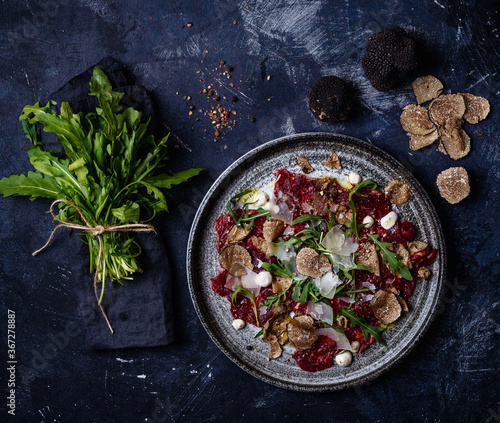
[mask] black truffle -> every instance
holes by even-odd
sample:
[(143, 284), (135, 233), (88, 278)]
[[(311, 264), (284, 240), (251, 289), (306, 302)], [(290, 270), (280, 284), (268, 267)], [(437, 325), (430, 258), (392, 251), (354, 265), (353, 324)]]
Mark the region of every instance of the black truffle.
[(347, 120), (352, 116), (356, 106), (357, 96), (354, 87), (348, 82), (336, 76), (326, 76), (319, 79), (312, 87), (309, 94), (309, 106), (314, 116), (319, 119), (326, 122), (335, 123)]
[(384, 29), (374, 34), (368, 39), (366, 47), (366, 54), (362, 60), (362, 65), (365, 75), (375, 89), (382, 91), (388, 91), (398, 87), (403, 83), (416, 76), (420, 61), (417, 42), (408, 35), (404, 29), (397, 27)]

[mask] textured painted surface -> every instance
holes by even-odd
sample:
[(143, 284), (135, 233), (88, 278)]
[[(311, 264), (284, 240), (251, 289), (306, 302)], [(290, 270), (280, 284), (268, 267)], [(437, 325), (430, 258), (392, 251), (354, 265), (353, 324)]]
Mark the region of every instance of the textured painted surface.
[[(28, 171), (29, 165), (24, 155), (27, 144), (17, 120), (23, 105), (43, 100), (74, 76), (108, 55), (126, 64), (132, 79), (150, 89), (156, 101), (159, 119), (179, 138), (180, 149), (172, 149), (172, 168), (203, 167), (208, 171), (191, 186), (169, 192), (172, 212), (157, 222), (173, 267), (177, 342), (167, 348), (90, 352), (84, 348), (72, 286), (79, 280), (65, 263), (50, 267), (29, 254), (45, 241), (53, 225), (46, 213), (47, 203), (19, 198), (0, 199), (0, 237), (3, 243), (0, 264), (1, 315), (4, 320), (7, 308), (17, 310), (17, 348), (22, 372), (18, 376), (18, 421), (97, 421), (249, 421), (259, 419), (298, 421), (450, 421), (476, 422), (500, 420), (499, 362), (499, 261), (498, 190), (500, 160), (498, 107), (500, 102), (498, 2), (460, 1), (382, 2), (278, 1), (272, 2), (168, 2), (31, 0), (2, 3), (0, 21), (0, 107), (2, 111), (0, 162), (1, 176)], [(441, 311), (423, 339), (404, 361), (367, 386), (328, 394), (303, 394), (284, 391), (256, 380), (238, 368), (217, 349), (197, 319), (186, 284), (185, 252), (190, 224), (200, 200), (218, 175), (237, 158), (257, 145), (285, 134), (327, 130), (368, 140), (402, 161), (425, 187), (438, 210), (446, 236), (450, 266)], [(439, 77), (450, 92), (467, 91), (490, 98), (492, 115), (478, 125), (466, 127), (472, 138), (472, 153), (458, 163), (469, 171), (474, 193), (462, 203), (452, 207), (439, 197), (434, 182), (439, 171), (456, 164), (432, 147), (418, 152), (409, 151), (407, 137), (398, 125), (401, 108), (414, 100), (410, 88), (388, 93), (377, 93), (364, 78), (360, 65), (365, 40), (374, 30), (397, 24), (417, 34), (430, 48), (427, 72)], [(195, 107), (206, 107), (200, 77), (212, 82), (211, 72), (222, 59), (235, 68), (233, 79), (242, 82), (239, 92), (225, 84), (224, 95), (238, 94), (240, 101), (234, 105), (239, 121), (218, 144), (213, 142), (213, 128), (204, 118), (198, 122), (188, 116), (188, 103), (181, 97), (192, 96)], [(307, 109), (307, 90), (320, 75), (335, 74), (352, 80), (359, 88), (364, 110), (355, 121), (330, 126), (314, 119)], [(40, 215), (39, 227), (22, 228), (26, 215)], [(0, 378), (2, 398), (6, 392), (4, 372)], [(3, 339), (0, 359), (6, 361)], [(5, 405), (2, 399), (0, 410), (4, 422)], [(5, 340), (5, 319), (0, 330)], [(192, 28), (180, 28), (190, 20)]]

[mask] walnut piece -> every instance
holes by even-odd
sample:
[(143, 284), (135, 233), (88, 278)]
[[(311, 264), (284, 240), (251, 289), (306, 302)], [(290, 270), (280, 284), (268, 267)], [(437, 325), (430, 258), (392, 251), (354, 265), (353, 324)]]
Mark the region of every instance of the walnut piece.
[(297, 163), (301, 169), (305, 174), (308, 174), (314, 171), (314, 169), (310, 164), (307, 158), (303, 156), (297, 156)]
[(410, 269), (412, 269), (413, 266), (411, 260), (410, 254), (409, 252), (403, 244), (398, 243), (397, 245), (396, 243), (395, 253), (399, 255), (401, 258), (400, 260), (401, 264), (402, 264)]
[(417, 275), (418, 278), (422, 278), (424, 280), (428, 279), (428, 276), (429, 278), (431, 272), (430, 271), (429, 269), (423, 266), (419, 268)]
[(424, 242), (420, 241), (413, 241), (408, 244), (408, 249), (410, 253), (411, 257), (412, 256), (418, 252), (422, 251), (428, 247), (428, 244)]

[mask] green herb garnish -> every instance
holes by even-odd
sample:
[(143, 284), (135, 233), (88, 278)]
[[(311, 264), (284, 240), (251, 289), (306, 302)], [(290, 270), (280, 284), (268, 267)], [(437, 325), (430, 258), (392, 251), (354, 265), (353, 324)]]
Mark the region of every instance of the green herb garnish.
[[(24, 107), (20, 119), (25, 134), (33, 146), (28, 152), (29, 159), (35, 170), (24, 175), (13, 175), (0, 181), (0, 195), (26, 195), (34, 199), (41, 197), (60, 201), (57, 219), (82, 225), (84, 221), (71, 203), (77, 206), (91, 227), (101, 226), (106, 227), (149, 221), (160, 212), (168, 211), (165, 195), (162, 191), (198, 175), (201, 169), (190, 169), (171, 175), (165, 172), (166, 150), (168, 136), (158, 140), (146, 133), (149, 121), (143, 122), (142, 113), (130, 107), (126, 108), (120, 103), (124, 93), (114, 92), (105, 73), (96, 66), (90, 82), (90, 95), (97, 97), (99, 104), (94, 113), (74, 113), (68, 102), (62, 102), (59, 114), (52, 108), (56, 103), (50, 100), (44, 107), (38, 103)], [(102, 239), (102, 253), (97, 280), (102, 283), (101, 300), (106, 279), (116, 280), (131, 279), (132, 274), (141, 270), (137, 259), (141, 251), (132, 234), (124, 230), (119, 232), (105, 232), (98, 236), (85, 232), (90, 252), (90, 269), (93, 273), (96, 269)], [(57, 152), (45, 151), (36, 125), (43, 125), (43, 131), (55, 133), (64, 150), (65, 157), (60, 157)]]
[(268, 220), (271, 216), (269, 211), (262, 208), (257, 208), (257, 213), (250, 215), (249, 210), (249, 206), (255, 203), (249, 203), (245, 202), (242, 206), (243, 214), (240, 216), (237, 215), (233, 208), (233, 202), (234, 202), (246, 196), (254, 190), (249, 189), (245, 189), (231, 198), (226, 204), (226, 208), (235, 221), (237, 227), (242, 228), (244, 223), (246, 223), (245, 230), (250, 230), (253, 226), (256, 219), (265, 216)]
[(360, 327), (362, 331), (364, 337), (367, 341), (370, 333), (378, 343), (384, 346), (387, 346), (387, 344), (381, 336), (382, 331), (384, 330), (380, 327), (371, 325), (366, 322), (366, 319), (356, 316), (352, 310), (347, 308), (341, 308), (341, 314), (350, 319), (352, 325)]
[(388, 264), (392, 273), (398, 273), (404, 278), (408, 280), (414, 280), (408, 267), (404, 265), (400, 262), (401, 256), (387, 249), (392, 246), (394, 245), (391, 243), (379, 241), (379, 235), (369, 234), (368, 233), (368, 237), (376, 244), (376, 249), (381, 252), (382, 256), (383, 262)]

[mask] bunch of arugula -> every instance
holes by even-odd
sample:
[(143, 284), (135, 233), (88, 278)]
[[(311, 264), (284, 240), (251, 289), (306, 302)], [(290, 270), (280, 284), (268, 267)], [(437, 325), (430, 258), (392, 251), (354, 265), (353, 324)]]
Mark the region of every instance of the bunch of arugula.
[[(50, 100), (45, 107), (38, 104), (25, 106), (20, 118), (24, 132), (32, 144), (28, 157), (35, 170), (24, 175), (13, 175), (0, 181), (0, 195), (29, 195), (33, 201), (40, 197), (56, 200), (65, 200), (74, 203), (93, 226), (106, 226), (150, 221), (160, 212), (168, 211), (166, 200), (162, 190), (185, 181), (199, 173), (202, 169), (190, 169), (172, 175), (160, 172), (166, 160), (168, 135), (159, 140), (146, 133), (150, 121), (142, 122), (142, 113), (130, 107), (126, 108), (119, 103), (124, 93), (114, 92), (106, 74), (96, 66), (90, 82), (90, 95), (97, 97), (99, 105), (94, 113), (74, 113), (68, 102), (62, 102), (59, 115), (52, 107), (57, 103)], [(102, 283), (100, 302), (103, 294), (106, 279), (117, 280), (132, 279), (131, 275), (141, 270), (137, 259), (142, 249), (129, 232), (107, 232), (102, 234), (103, 246), (98, 281)], [(61, 157), (57, 152), (45, 150), (36, 124), (42, 124), (45, 132), (55, 133), (64, 150), (65, 157)], [(66, 222), (83, 223), (76, 209), (67, 203), (59, 203), (58, 219)], [(90, 252), (90, 271), (95, 272), (99, 247), (98, 239), (89, 233), (85, 233)]]

